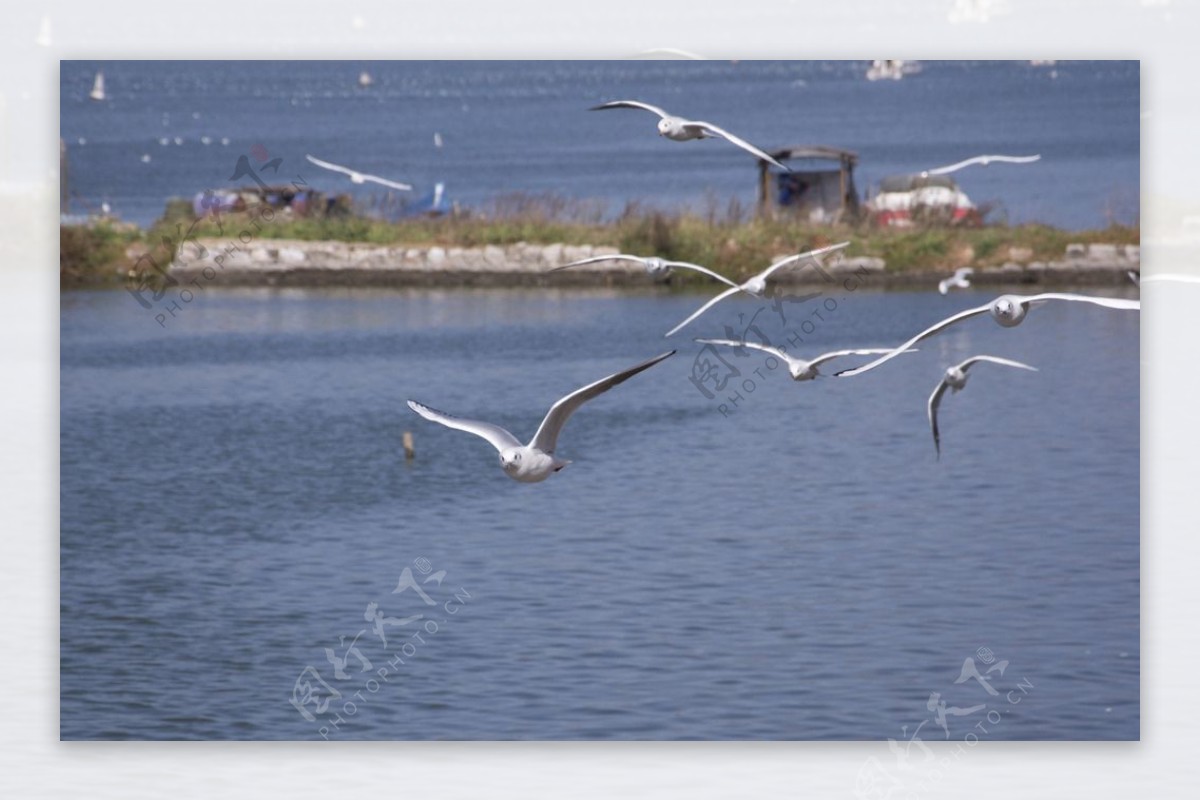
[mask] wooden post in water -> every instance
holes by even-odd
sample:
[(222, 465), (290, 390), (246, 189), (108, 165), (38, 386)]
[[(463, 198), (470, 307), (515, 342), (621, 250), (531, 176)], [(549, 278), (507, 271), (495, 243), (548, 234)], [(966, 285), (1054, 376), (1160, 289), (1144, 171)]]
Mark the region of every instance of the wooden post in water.
[(402, 437), (402, 442), (406, 460), (411, 462), (414, 458), (414, 450), (412, 433), (409, 431), (404, 431)]

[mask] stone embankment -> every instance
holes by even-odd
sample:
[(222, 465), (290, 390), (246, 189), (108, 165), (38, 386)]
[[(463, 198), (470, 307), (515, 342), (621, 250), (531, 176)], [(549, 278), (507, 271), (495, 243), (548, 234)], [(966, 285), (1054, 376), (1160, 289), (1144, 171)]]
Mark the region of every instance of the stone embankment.
[[(617, 254), (615, 247), (520, 244), (503, 246), (461, 247), (380, 245), (334, 241), (256, 240), (245, 242), (213, 239), (185, 243), (170, 268), (171, 274), (184, 280), (202, 276), (205, 280), (234, 285), (349, 286), (647, 286), (653, 283), (642, 267), (633, 262), (603, 262), (549, 274), (552, 267), (595, 256)], [(1139, 247), (1095, 244), (1068, 246), (1061, 260), (1034, 261), (1030, 249), (1010, 247), (1007, 261), (998, 266), (976, 267), (972, 281), (983, 284), (1127, 284), (1126, 272), (1140, 270)], [(889, 271), (883, 258), (855, 257), (829, 260), (825, 269), (830, 273), (869, 276), (881, 286), (920, 286), (947, 276), (948, 270)], [(826, 279), (809, 269), (777, 272), (780, 283), (815, 283)]]

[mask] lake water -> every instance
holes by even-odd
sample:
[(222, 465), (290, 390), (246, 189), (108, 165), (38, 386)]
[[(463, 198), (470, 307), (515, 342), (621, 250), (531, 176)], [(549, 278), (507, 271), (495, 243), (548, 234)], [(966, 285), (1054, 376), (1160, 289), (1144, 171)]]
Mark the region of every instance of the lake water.
[[(861, 157), (855, 179), (861, 195), (888, 175), (918, 172), (981, 154), (1042, 155), (1035, 166), (992, 165), (955, 174), (974, 202), (996, 206), (992, 219), (1037, 220), (1076, 230), (1139, 218), (1140, 72), (1137, 61), (1060, 62), (1052, 68), (1032, 68), (1027, 61), (927, 61), (920, 73), (898, 81), (868, 82), (864, 61), (769, 62), (621, 61), (591, 62), (115, 62), (63, 61), (61, 68), (61, 133), (69, 149), (69, 179), (77, 213), (109, 201), (116, 214), (145, 225), (160, 215), (168, 196), (192, 197), (200, 190), (229, 187), (237, 158), (257, 144), (284, 160), (278, 174), (332, 193), (351, 191), (366, 203), (377, 193), (305, 162), (305, 154), (415, 185), (417, 197), (444, 181), (449, 197), (468, 207), (481, 207), (507, 193), (545, 193), (599, 200), (614, 214), (629, 200), (665, 208), (722, 209), (731, 198), (750, 209), (756, 198), (757, 174), (754, 158), (722, 142), (673, 143), (657, 137), (651, 115), (634, 109), (589, 113), (586, 108), (611, 99), (641, 99), (689, 117), (709, 120), (766, 149), (796, 144), (825, 144), (857, 151)], [(99, 104), (86, 99), (95, 74), (104, 71), (109, 99)], [(365, 90), (356, 84), (361, 70), (370, 71), (375, 83)]]
[[(875, 292), (868, 286), (775, 311), (750, 300), (725, 302), (670, 341), (661, 335), (705, 298), (699, 294), (526, 291), (208, 291), (162, 329), (124, 292), (64, 292), (61, 302), (61, 733), (64, 738), (426, 739), (523, 738), (908, 739), (961, 740), (990, 714), (1000, 718), (981, 739), (1127, 739), (1139, 737), (1139, 314), (1068, 303), (1038, 307), (1014, 330), (976, 318), (922, 344), (920, 351), (860, 377), (797, 384), (756, 357), (722, 353), (741, 374), (710, 400), (689, 379), (699, 348), (690, 337), (740, 332), (750, 318), (772, 340), (805, 339), (798, 352), (894, 344), (933, 321), (994, 297), (994, 293)], [(503, 475), (485, 441), (423, 421), (403, 405), (409, 397), (530, 436), (550, 403), (570, 390), (670, 348), (678, 355), (582, 408), (565, 428), (558, 454), (575, 462), (541, 485), (519, 485)], [(1041, 368), (1037, 374), (984, 364), (942, 408), (943, 457), (935, 460), (924, 404), (945, 366), (980, 352), (1017, 359)], [(405, 463), (402, 432), (414, 432), (416, 459)], [(339, 680), (325, 648), (339, 660), (358, 636)]]

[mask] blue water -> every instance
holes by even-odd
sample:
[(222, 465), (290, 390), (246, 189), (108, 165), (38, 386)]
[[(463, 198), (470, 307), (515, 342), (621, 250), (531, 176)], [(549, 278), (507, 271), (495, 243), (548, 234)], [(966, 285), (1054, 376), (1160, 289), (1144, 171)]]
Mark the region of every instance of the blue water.
[[(528, 738), (906, 739), (919, 725), (922, 739), (1130, 739), (1139, 737), (1139, 314), (1075, 304), (1043, 305), (1013, 330), (976, 318), (922, 344), (920, 352), (860, 377), (795, 384), (757, 358), (723, 354), (741, 374), (710, 400), (689, 381), (699, 336), (739, 332), (749, 318), (773, 340), (803, 339), (798, 352), (896, 343), (931, 322), (994, 294), (877, 293), (868, 287), (782, 308), (787, 321), (747, 300), (725, 302), (671, 341), (661, 335), (703, 299), (693, 294), (526, 291), (210, 291), (161, 329), (123, 292), (64, 293), (61, 304), (61, 731), (63, 738), (459, 739)], [(520, 485), (503, 476), (486, 442), (421, 420), (403, 405), (409, 397), (530, 436), (550, 403), (569, 390), (670, 348), (679, 354), (584, 407), (566, 426), (558, 454), (575, 462), (543, 484)], [(1036, 374), (983, 364), (942, 407), (943, 458), (935, 460), (924, 405), (944, 366), (979, 352), (1019, 359), (1041, 368)], [(340, 698), (306, 718), (288, 699), (310, 665)], [(351, 658), (339, 680), (323, 649), (341, 654), (355, 637), (370, 670)], [(414, 432), (417, 458), (406, 464), (400, 445), (402, 431)], [(929, 704), (933, 692), (947, 707), (944, 735)], [(410, 588), (393, 593), (406, 568), (431, 603)], [(962, 674), (967, 658), (997, 695)], [(372, 629), (378, 611), (387, 648)]]
[[(1029, 167), (999, 165), (957, 173), (962, 188), (979, 206), (992, 206), (992, 220), (1039, 221), (1079, 230), (1139, 218), (1139, 65), (1136, 61), (1061, 62), (1052, 69), (1030, 67), (1027, 62), (924, 62), (924, 71), (898, 82), (866, 82), (866, 62), (836, 61), (804, 62), (101, 62), (63, 61), (61, 68), (61, 133), (68, 146), (72, 209), (80, 213), (108, 201), (116, 214), (145, 225), (159, 215), (167, 198), (230, 185), (237, 157), (260, 145), (283, 161), (278, 175), (332, 192), (352, 191), (368, 206), (377, 194), (305, 162), (305, 153), (415, 185), (417, 197), (442, 180), (450, 197), (467, 207), (486, 209), (496, 197), (513, 193), (547, 193), (598, 201), (607, 214), (616, 214), (630, 201), (664, 208), (725, 209), (731, 199), (750, 209), (756, 198), (757, 174), (754, 159), (724, 142), (673, 143), (656, 137), (651, 116), (639, 111), (586, 112), (587, 107), (612, 99), (636, 98), (723, 126), (764, 148), (818, 142), (859, 152), (858, 187), (862, 194), (886, 175), (912, 173), (986, 153), (1041, 154), (1042, 162)], [(86, 98), (96, 71), (103, 70), (110, 99), (98, 104)], [(366, 69), (376, 81), (369, 89), (358, 88), (358, 73)], [(445, 145), (434, 148), (435, 132)]]

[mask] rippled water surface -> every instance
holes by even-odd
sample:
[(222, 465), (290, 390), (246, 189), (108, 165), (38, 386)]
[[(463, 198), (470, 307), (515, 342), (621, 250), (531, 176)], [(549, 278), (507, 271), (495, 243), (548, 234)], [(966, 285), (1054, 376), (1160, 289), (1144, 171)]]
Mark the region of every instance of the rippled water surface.
[[(1038, 307), (1014, 330), (979, 317), (922, 344), (920, 351), (860, 377), (795, 384), (759, 357), (722, 353), (740, 374), (710, 400), (689, 379), (700, 347), (689, 338), (740, 329), (760, 309), (753, 300), (725, 302), (671, 341), (661, 335), (702, 301), (702, 295), (532, 291), (260, 291), (208, 292), (162, 329), (124, 292), (64, 293), (61, 312), (61, 727), (63, 738), (405, 739), (410, 738), (891, 738), (959, 739), (991, 710), (1002, 717), (989, 739), (1129, 739), (1139, 737), (1139, 314), (1068, 303)], [(792, 337), (800, 352), (890, 344), (992, 294), (878, 293), (866, 288), (758, 313), (754, 325), (777, 342)], [(404, 407), (406, 397), (506, 426), (525, 439), (559, 395), (671, 347), (679, 354), (586, 406), (565, 427), (558, 454), (575, 462), (543, 484), (521, 486), (505, 477), (485, 441), (423, 421)], [(944, 366), (979, 352), (1019, 359), (1041, 368), (1037, 374), (984, 364), (942, 407), (943, 455), (935, 460), (924, 405)], [(354, 643), (340, 680), (324, 649), (339, 657)], [(402, 432), (414, 432), (416, 459), (405, 463)]]

